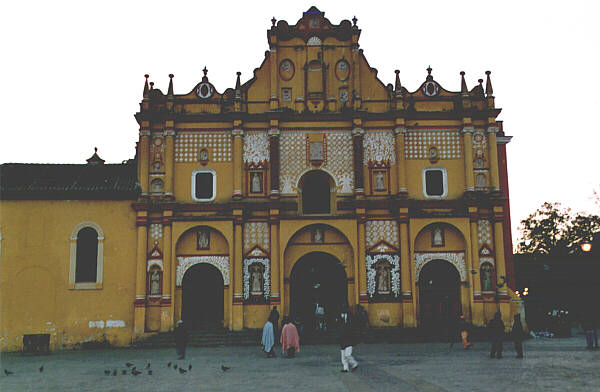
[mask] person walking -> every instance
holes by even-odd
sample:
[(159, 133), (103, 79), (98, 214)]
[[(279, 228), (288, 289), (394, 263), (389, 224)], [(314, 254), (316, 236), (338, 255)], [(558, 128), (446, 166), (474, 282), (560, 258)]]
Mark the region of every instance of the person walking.
[(514, 316), (514, 320), (512, 329), (511, 334), (514, 343), (516, 354), (516, 358), (521, 359), (523, 358), (523, 353), (522, 342), (524, 338), (524, 333), (523, 328), (520, 317), (520, 313)]
[(188, 334), (182, 320), (179, 320), (176, 325), (176, 327), (174, 331), (176, 348), (176, 352), (178, 356), (178, 359), (184, 359), (185, 357), (186, 346), (188, 341)]
[(594, 347), (594, 324), (591, 317), (588, 316), (582, 323), (582, 329), (584, 330), (586, 339), (587, 347), (585, 348), (589, 349), (593, 349)]
[(277, 309), (277, 306), (273, 306), (268, 318), (273, 323), (274, 331), (274, 335), (276, 339), (278, 335), (278, 326), (280, 315)]
[(275, 357), (275, 353), (273, 349), (275, 342), (274, 325), (270, 315), (269, 319), (266, 322), (263, 328), (262, 335), (261, 343), (263, 347), (263, 351), (265, 352), (267, 357), (270, 358)]
[(341, 371), (345, 373), (356, 370), (358, 363), (352, 355), (353, 347), (356, 342), (356, 334), (354, 328), (352, 318), (346, 305), (342, 309), (339, 320), (340, 323), (339, 328), (339, 338), (341, 353), (341, 361), (343, 367)]
[(503, 343), (504, 329), (504, 325), (501, 319), (501, 314), (498, 310), (495, 314), (493, 319), (489, 322), (488, 326), (488, 330), (491, 341), (491, 347), (490, 358), (502, 359)]
[(467, 321), (466, 320), (464, 315), (461, 315), (459, 319), (459, 328), (460, 330), (463, 347), (466, 350), (472, 347), (473, 347), (473, 345), (469, 340), (469, 336), (471, 329), (471, 324)]
[(299, 338), (297, 330), (294, 324), (290, 322), (289, 318), (287, 315), (283, 317), (283, 327), (281, 333), (281, 337), (280, 342), (282, 345), (282, 353), (288, 357), (286, 358), (294, 358), (296, 352), (299, 352)]

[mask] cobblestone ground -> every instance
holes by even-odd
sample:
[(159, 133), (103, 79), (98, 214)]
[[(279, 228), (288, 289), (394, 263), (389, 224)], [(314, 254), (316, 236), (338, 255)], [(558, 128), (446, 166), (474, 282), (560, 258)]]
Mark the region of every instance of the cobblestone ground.
[[(353, 373), (341, 373), (339, 347), (334, 345), (303, 346), (295, 359), (265, 358), (259, 347), (190, 348), (185, 360), (175, 360), (174, 349), (139, 350), (125, 349), (60, 352), (45, 356), (22, 356), (14, 353), (2, 354), (1, 360), (0, 391), (259, 391), (417, 391), (421, 392), (468, 391), (600, 391), (600, 351), (587, 351), (583, 336), (565, 339), (538, 339), (525, 342), (525, 359), (517, 360), (511, 343), (505, 343), (504, 358), (500, 360), (488, 358), (489, 343), (477, 343), (473, 350), (466, 351), (457, 343), (452, 346), (438, 343), (424, 344), (365, 344), (355, 347), (355, 356), (361, 366)], [(134, 377), (129, 370), (127, 375), (121, 375), (128, 361), (143, 373)], [(190, 363), (193, 369), (182, 374), (172, 366), (176, 364), (187, 370)], [(148, 376), (146, 368), (149, 362), (154, 374)], [(15, 373), (6, 377), (5, 368)], [(222, 371), (221, 364), (230, 367), (228, 371)], [(111, 370), (111, 375), (105, 376), (104, 370)], [(39, 369), (43, 364), (44, 370), (40, 374)], [(115, 369), (119, 375), (111, 376)]]

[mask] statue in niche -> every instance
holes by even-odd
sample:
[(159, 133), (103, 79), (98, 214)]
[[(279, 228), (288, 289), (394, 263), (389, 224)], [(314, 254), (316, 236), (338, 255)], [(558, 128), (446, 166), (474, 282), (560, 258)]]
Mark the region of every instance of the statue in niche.
[(319, 227), (318, 227), (314, 229), (313, 234), (313, 242), (318, 243), (322, 243), (324, 242), (324, 238), (323, 229)]
[(376, 171), (375, 176), (375, 190), (378, 191), (385, 191), (385, 185), (384, 172), (382, 171)]
[(210, 234), (208, 230), (206, 229), (199, 229), (197, 232), (197, 248), (198, 250), (205, 249), (209, 249), (210, 245)]
[(433, 229), (432, 234), (432, 246), (444, 246), (444, 235), (443, 230), (441, 227), (437, 227)]
[(476, 187), (482, 188), (486, 186), (487, 185), (486, 176), (483, 174), (479, 173), (476, 177)]
[(159, 271), (155, 269), (150, 274), (150, 295), (160, 295), (160, 273)]
[(474, 162), (474, 168), (483, 168), (484, 166), (484, 159), (482, 150), (476, 150)]
[(324, 160), (323, 151), (323, 143), (321, 142), (311, 142), (310, 145), (310, 160), (313, 161), (322, 161)]
[(481, 287), (482, 291), (492, 291), (493, 289), (492, 274), (492, 267), (487, 263), (486, 263), (481, 266)]
[(263, 295), (263, 272), (261, 266), (257, 264), (250, 265), (250, 291), (252, 295)]
[(261, 177), (262, 177), (261, 173), (256, 172), (252, 172), (251, 175), (251, 193), (262, 193), (262, 184)]
[(385, 295), (391, 292), (390, 278), (391, 272), (391, 268), (388, 262), (379, 262), (376, 267), (376, 283), (377, 293)]

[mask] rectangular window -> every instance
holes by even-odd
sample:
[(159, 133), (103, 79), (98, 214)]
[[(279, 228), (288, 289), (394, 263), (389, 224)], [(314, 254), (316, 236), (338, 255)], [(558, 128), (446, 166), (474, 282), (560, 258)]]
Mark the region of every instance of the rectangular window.
[(211, 201), (215, 199), (216, 193), (216, 175), (214, 171), (210, 169), (200, 169), (193, 172), (192, 177), (192, 196), (194, 200), (199, 201)]
[(435, 198), (444, 198), (447, 194), (447, 187), (446, 170), (443, 168), (425, 168), (423, 174), (423, 183), (424, 193), (426, 197)]

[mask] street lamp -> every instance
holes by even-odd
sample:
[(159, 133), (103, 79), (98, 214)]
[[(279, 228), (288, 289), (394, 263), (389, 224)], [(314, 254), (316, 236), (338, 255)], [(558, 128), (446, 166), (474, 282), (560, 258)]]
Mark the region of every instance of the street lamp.
[(591, 251), (592, 247), (592, 244), (589, 242), (588, 241), (581, 243), (581, 245), (580, 246), (582, 251), (587, 253)]

